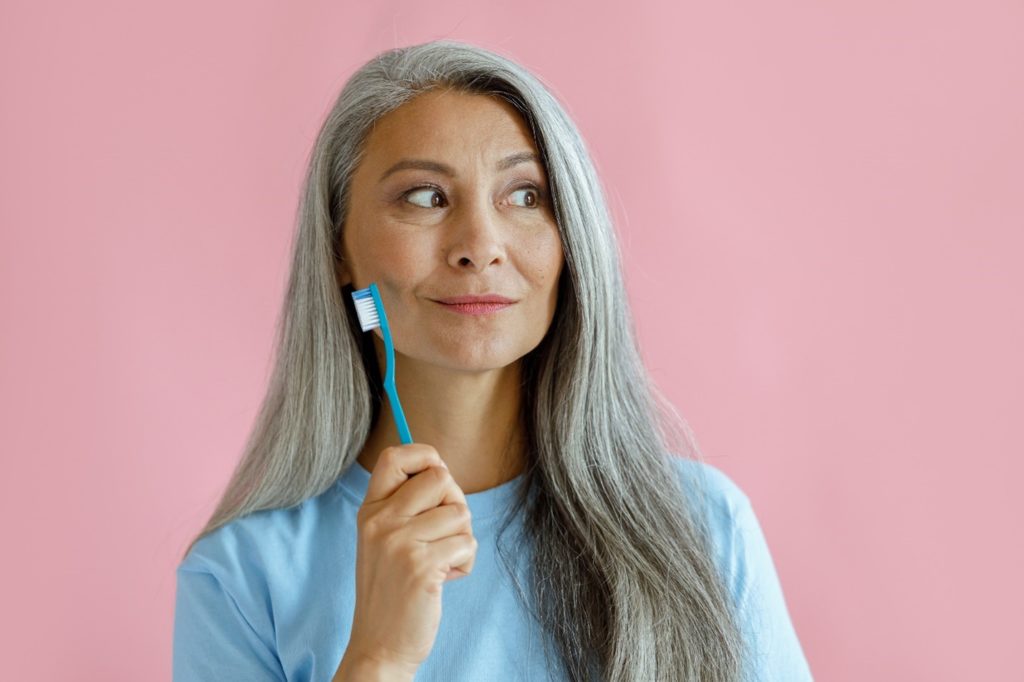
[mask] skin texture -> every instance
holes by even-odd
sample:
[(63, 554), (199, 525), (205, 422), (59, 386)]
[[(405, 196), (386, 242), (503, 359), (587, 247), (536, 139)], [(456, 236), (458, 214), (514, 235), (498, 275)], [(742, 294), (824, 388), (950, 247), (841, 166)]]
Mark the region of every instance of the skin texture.
[[(496, 486), (522, 471), (522, 430), (519, 420), (520, 358), (537, 346), (550, 326), (556, 308), (557, 286), (564, 262), (560, 238), (549, 195), (546, 172), (539, 161), (521, 163), (502, 171), (495, 168), (501, 159), (518, 152), (539, 152), (524, 121), (512, 105), (496, 97), (447, 90), (426, 92), (380, 119), (366, 141), (364, 156), (352, 179), (349, 209), (343, 227), (338, 281), (361, 289), (376, 281), (387, 313), (396, 351), (396, 382), (413, 439), (435, 447), (466, 494)], [(482, 316), (459, 315), (432, 300), (454, 295), (497, 293), (519, 301), (505, 310)], [(389, 408), (383, 410), (358, 461), (371, 473), (382, 448), (400, 443)], [(453, 167), (454, 177), (434, 170), (404, 169), (380, 180), (382, 174), (400, 159), (432, 160)], [(379, 329), (373, 331), (379, 358), (384, 356)]]
[[(381, 118), (367, 139), (364, 156), (353, 177), (337, 270), (339, 284), (351, 284), (358, 289), (377, 283), (395, 343), (396, 383), (415, 443), (401, 446), (390, 409), (383, 409), (358, 460), (372, 475), (359, 512), (355, 611), (351, 634), (336, 680), (367, 679), (410, 680), (433, 646), (441, 620), (441, 599), (444, 582), (471, 574), (477, 547), (465, 494), (497, 486), (521, 471), (523, 433), (519, 419), (521, 358), (539, 344), (553, 320), (564, 256), (541, 162), (525, 162), (499, 171), (497, 164), (513, 153), (539, 153), (518, 111), (502, 99), (448, 91), (431, 91)], [(435, 300), (449, 296), (492, 293), (516, 299), (515, 305), (481, 316), (459, 315)], [(434, 170), (401, 170), (379, 180), (396, 161), (410, 158), (440, 162), (453, 168), (453, 176)], [(379, 360), (384, 352), (380, 330), (373, 330)]]

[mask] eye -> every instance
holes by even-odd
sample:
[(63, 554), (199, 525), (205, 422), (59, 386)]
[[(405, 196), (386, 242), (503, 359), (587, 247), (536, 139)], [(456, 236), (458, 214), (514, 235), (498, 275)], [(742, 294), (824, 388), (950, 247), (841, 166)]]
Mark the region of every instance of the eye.
[(408, 200), (412, 197), (419, 195), (427, 197), (426, 201), (426, 205), (412, 201), (413, 204), (422, 208), (435, 208), (441, 205), (434, 199), (439, 196), (443, 202), (443, 197), (440, 188), (430, 185), (419, 186), (406, 192), (402, 196), (403, 199)]
[(530, 197), (532, 193), (532, 198), (523, 200), (527, 202), (523, 207), (530, 208), (536, 208), (540, 205), (541, 197), (540, 191), (536, 186), (528, 185), (517, 189), (513, 193), (513, 195), (522, 192), (526, 192), (528, 197)]

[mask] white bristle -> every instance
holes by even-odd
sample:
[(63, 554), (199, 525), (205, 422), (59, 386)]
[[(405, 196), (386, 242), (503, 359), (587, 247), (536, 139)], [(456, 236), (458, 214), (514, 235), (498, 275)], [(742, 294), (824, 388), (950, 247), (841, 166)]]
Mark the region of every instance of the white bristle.
[(380, 320), (374, 300), (371, 296), (367, 296), (353, 300), (362, 331), (368, 331), (380, 326)]

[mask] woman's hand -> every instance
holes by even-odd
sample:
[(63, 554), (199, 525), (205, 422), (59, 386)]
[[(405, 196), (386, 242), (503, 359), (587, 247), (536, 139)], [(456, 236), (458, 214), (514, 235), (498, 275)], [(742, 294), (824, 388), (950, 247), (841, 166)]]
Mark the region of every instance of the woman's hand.
[(358, 538), (356, 576), (356, 599), (352, 631), (345, 657), (354, 660), (371, 661), (384, 667), (409, 671), (411, 676), (432, 650), (440, 622), (443, 584), (447, 581), (471, 573), (478, 543), (472, 534), (470, 513), (464, 494), (454, 481), (438, 452), (431, 445), (414, 443), (385, 448), (379, 455), (358, 515)]

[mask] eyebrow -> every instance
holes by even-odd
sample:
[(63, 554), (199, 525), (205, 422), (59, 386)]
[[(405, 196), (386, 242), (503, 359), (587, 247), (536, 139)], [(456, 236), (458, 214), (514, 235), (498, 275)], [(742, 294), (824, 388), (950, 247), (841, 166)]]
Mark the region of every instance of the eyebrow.
[[(403, 159), (393, 165), (383, 173), (379, 180), (381, 182), (395, 172), (406, 169), (415, 169), (435, 171), (445, 174), (451, 177), (455, 177), (456, 173), (453, 167), (446, 164), (434, 161), (422, 159)], [(500, 172), (522, 163), (533, 162), (541, 163), (541, 158), (534, 152), (518, 152), (499, 161), (495, 168)]]

